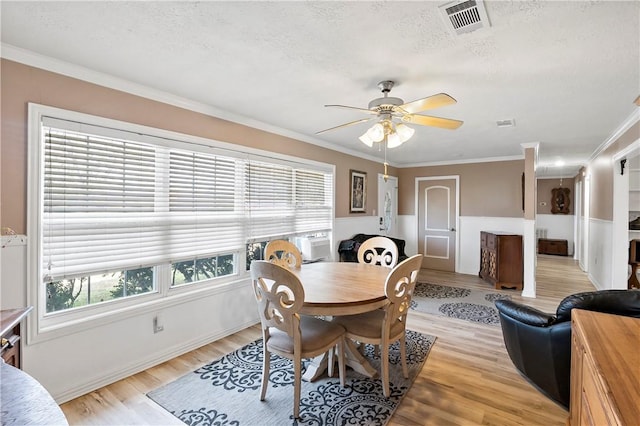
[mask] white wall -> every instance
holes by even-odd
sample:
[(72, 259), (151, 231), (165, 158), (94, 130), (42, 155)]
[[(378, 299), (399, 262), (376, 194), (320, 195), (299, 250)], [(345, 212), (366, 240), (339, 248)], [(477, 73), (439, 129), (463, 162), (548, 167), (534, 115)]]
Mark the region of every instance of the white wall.
[[(146, 306), (138, 312), (104, 318), (92, 326), (85, 326), (80, 330), (53, 339), (27, 344), (23, 341), (23, 369), (38, 380), (52, 395), (59, 404), (216, 340), (236, 332), (258, 322), (258, 318), (249, 279), (231, 286), (215, 289), (214, 294), (206, 293), (198, 297), (184, 298), (169, 305), (163, 300), (161, 307)], [(22, 236), (2, 249), (1, 260), (0, 304), (2, 309), (22, 307), (26, 305), (26, 246)], [(165, 331), (153, 334), (153, 317), (159, 314)], [(6, 237), (2, 237), (5, 246)]]
[(546, 229), (547, 233), (546, 238), (553, 239), (563, 239), (568, 241), (568, 255), (573, 256), (575, 248), (574, 246), (575, 242), (574, 227), (575, 215), (543, 214), (538, 214), (536, 217), (536, 229)]
[[(366, 234), (382, 234), (379, 229), (378, 216), (352, 216), (350, 217), (336, 218), (334, 223), (333, 238), (333, 242), (334, 248), (332, 252), (333, 260), (337, 261), (339, 260), (338, 251), (340, 241), (348, 239), (359, 233)], [(391, 237), (396, 237), (396, 235), (388, 235)]]
[(601, 290), (613, 288), (612, 277), (613, 249), (612, 233), (613, 231), (613, 222), (591, 218), (589, 221), (588, 262), (588, 277), (597, 289)]
[[(524, 231), (524, 219), (522, 218), (461, 216), (458, 229), (460, 240), (459, 267), (457, 272), (475, 275), (479, 274), (480, 262), (480, 231), (490, 231), (511, 232), (515, 234), (523, 235)], [(529, 260), (525, 259), (525, 263)]]

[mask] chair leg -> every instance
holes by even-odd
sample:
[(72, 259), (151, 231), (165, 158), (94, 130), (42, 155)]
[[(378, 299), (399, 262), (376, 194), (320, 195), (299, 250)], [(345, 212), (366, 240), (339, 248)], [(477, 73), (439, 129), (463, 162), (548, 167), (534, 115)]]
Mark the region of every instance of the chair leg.
[(338, 343), (338, 357), (339, 373), (340, 383), (342, 387), (345, 387), (346, 376), (345, 355), (345, 341), (343, 337)]
[(385, 397), (390, 397), (389, 374), (389, 347), (388, 342), (383, 342), (381, 345), (381, 379), (383, 387), (383, 393)]
[(263, 354), (263, 362), (262, 381), (260, 399), (262, 401), (266, 400), (265, 399), (268, 384), (270, 365), (270, 353), (267, 349), (264, 343)]
[(294, 405), (293, 414), (295, 419), (299, 418), (299, 406), (300, 402), (301, 386), (301, 377), (302, 361), (299, 354), (295, 354), (293, 359), (294, 367)]
[(405, 336), (404, 334), (400, 337), (399, 341), (401, 358), (402, 367), (404, 378), (408, 378), (409, 377), (407, 364), (406, 359), (406, 343)]
[(335, 347), (331, 347), (328, 352), (327, 357), (327, 365), (328, 375), (329, 377), (333, 377), (334, 369), (334, 351)]

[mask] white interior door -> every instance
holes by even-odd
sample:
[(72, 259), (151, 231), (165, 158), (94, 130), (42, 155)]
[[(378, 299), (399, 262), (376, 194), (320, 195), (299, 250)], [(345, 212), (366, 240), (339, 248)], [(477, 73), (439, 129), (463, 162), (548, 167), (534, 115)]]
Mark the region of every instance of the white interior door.
[(385, 180), (382, 174), (378, 174), (378, 215), (379, 229), (380, 233), (389, 236), (397, 236), (397, 206), (398, 202), (397, 198), (398, 184), (398, 177), (390, 176)]
[(419, 181), (418, 186), (418, 251), (424, 255), (423, 267), (433, 269), (454, 272), (456, 263), (456, 234), (458, 214), (457, 199), (457, 178), (428, 179)]

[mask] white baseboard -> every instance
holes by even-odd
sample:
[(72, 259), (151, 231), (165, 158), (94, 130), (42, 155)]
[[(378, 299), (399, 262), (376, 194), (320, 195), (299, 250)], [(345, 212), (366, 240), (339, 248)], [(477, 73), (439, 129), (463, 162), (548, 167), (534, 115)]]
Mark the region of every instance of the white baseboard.
[(210, 343), (228, 336), (240, 331), (257, 323), (255, 322), (249, 322), (230, 329), (221, 331), (187, 342), (179, 342), (163, 351), (152, 354), (148, 357), (132, 364), (107, 373), (103, 373), (85, 381), (83, 385), (63, 390), (52, 396), (59, 405), (66, 402), (118, 381), (179, 356)]

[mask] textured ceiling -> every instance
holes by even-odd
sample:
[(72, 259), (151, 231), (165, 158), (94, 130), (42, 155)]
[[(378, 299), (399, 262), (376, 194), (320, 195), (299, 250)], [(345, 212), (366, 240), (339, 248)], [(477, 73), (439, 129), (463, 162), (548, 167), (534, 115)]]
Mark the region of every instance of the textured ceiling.
[[(1, 2), (3, 56), (9, 58), (24, 50), (75, 65), (89, 77), (95, 71), (169, 94), (224, 112), (224, 117), (322, 145), (357, 152), (368, 158), (382, 158), (384, 153), (361, 144), (358, 138), (371, 124), (361, 124), (318, 135), (314, 132), (365, 117), (357, 111), (327, 108), (323, 104), (340, 104), (366, 108), (370, 100), (381, 96), (376, 83), (389, 79), (398, 82), (390, 94), (408, 101), (445, 91), (459, 103), (424, 113), (463, 120), (465, 125), (455, 131), (416, 126), (416, 134), (408, 143), (387, 153), (390, 163), (400, 166), (521, 156), (523, 143), (539, 143), (540, 174), (555, 175), (573, 173), (638, 108), (632, 102), (640, 93), (640, 1), (484, 2), (491, 27), (458, 36), (448, 31), (439, 9), (440, 2)], [(497, 128), (496, 120), (515, 119), (516, 127)], [(561, 158), (567, 164), (559, 170), (552, 165)]]

